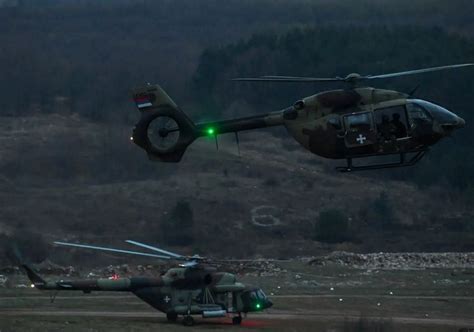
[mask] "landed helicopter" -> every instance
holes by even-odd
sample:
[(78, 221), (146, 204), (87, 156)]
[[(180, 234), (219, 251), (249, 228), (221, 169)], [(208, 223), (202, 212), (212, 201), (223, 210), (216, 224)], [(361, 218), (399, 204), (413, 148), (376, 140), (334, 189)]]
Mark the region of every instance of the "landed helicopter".
[[(412, 97), (413, 93), (407, 94), (402, 92), (368, 87), (356, 87), (359, 82), (397, 77), (472, 66), (472, 63), (420, 69), (379, 75), (362, 75), (353, 73), (343, 77), (325, 78), (282, 76), (264, 76), (256, 78), (237, 78), (232, 80), (250, 82), (296, 82), (301, 83), (328, 82), (342, 82), (349, 85), (346, 89), (324, 91), (297, 101), (291, 106), (278, 111), (247, 117), (195, 124), (176, 104), (159, 85), (147, 85), (133, 90), (133, 98), (142, 116), (135, 126), (131, 139), (137, 145), (145, 150), (151, 160), (170, 162), (179, 162), (188, 146), (198, 137), (234, 133), (238, 144), (238, 132), (246, 130), (283, 125), (302, 146), (314, 154), (331, 159), (346, 159), (348, 165), (336, 168), (341, 172), (410, 166), (416, 164), (425, 154), (430, 146), (434, 145), (441, 139), (452, 134), (455, 129), (464, 127), (465, 121), (455, 114), (440, 106), (430, 102)], [(353, 159), (388, 155), (400, 155), (397, 161), (354, 166)]]
[(154, 308), (165, 313), (169, 321), (175, 322), (180, 314), (184, 316), (182, 323), (186, 326), (194, 325), (193, 315), (200, 315), (204, 318), (211, 318), (231, 316), (233, 325), (240, 325), (242, 321), (242, 313), (259, 312), (272, 306), (272, 302), (268, 299), (262, 289), (245, 285), (237, 280), (235, 275), (227, 272), (219, 272), (213, 267), (208, 265), (216, 262), (223, 263), (230, 261), (213, 261), (197, 255), (191, 256), (185, 256), (168, 251), (135, 241), (127, 240), (126, 242), (156, 252), (150, 253), (64, 242), (53, 242), (59, 245), (151, 257), (166, 260), (172, 260), (181, 262), (178, 267), (172, 268), (157, 277), (138, 277), (122, 278), (115, 276), (110, 278), (94, 279), (46, 281), (40, 276), (27, 264), (22, 265), (32, 283), (32, 287), (42, 290), (51, 290), (55, 291), (68, 290), (78, 290), (88, 293), (95, 291), (131, 292)]

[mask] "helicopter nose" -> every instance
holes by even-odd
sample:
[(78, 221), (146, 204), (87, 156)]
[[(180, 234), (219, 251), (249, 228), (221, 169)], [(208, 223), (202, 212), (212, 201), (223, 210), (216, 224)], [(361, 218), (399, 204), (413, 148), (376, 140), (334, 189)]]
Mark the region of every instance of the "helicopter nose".
[(446, 121), (440, 125), (444, 128), (444, 129), (449, 131), (455, 129), (459, 129), (465, 127), (466, 122), (465, 121), (465, 120), (460, 117), (456, 116), (454, 116), (448, 121)]
[(273, 306), (273, 302), (268, 299), (267, 298), (265, 307), (268, 308), (272, 307)]
[(456, 126), (456, 128), (461, 128), (465, 127), (466, 122), (465, 121), (465, 120), (459, 117), (458, 118), (458, 122)]
[(450, 133), (452, 130), (461, 128), (465, 126), (465, 120), (457, 115), (438, 105), (422, 100), (415, 100), (415, 103), (424, 108), (429, 112), (434, 119), (436, 119), (439, 124), (446, 132)]

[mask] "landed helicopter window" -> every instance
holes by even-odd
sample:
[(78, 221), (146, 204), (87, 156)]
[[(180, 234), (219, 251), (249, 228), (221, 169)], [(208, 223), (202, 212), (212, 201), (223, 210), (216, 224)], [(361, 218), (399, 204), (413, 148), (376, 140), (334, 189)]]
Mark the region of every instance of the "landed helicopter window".
[(367, 113), (362, 113), (349, 115), (345, 117), (345, 123), (347, 130), (352, 131), (367, 131), (371, 129), (372, 125), (372, 123), (370, 113), (366, 112)]
[(257, 296), (261, 299), (262, 299), (262, 300), (266, 298), (266, 296), (262, 290), (258, 290), (257, 292)]

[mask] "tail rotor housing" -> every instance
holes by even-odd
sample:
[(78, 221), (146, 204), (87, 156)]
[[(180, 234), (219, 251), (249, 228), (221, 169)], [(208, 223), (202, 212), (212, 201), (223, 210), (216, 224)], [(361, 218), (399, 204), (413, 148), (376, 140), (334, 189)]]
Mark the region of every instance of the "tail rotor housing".
[(133, 91), (133, 98), (137, 107), (141, 113), (141, 117), (133, 129), (132, 139), (134, 143), (146, 151), (150, 159), (168, 162), (176, 162), (180, 161), (187, 147), (199, 136), (195, 125), (178, 107), (174, 102), (159, 85), (148, 85), (143, 87), (138, 88)]

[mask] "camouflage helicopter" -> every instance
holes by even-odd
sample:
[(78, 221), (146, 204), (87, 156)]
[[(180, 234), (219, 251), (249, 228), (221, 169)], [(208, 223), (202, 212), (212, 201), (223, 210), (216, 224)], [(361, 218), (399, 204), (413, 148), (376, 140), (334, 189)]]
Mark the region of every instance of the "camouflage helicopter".
[[(336, 169), (343, 172), (361, 170), (410, 166), (416, 164), (425, 154), (429, 147), (466, 124), (463, 119), (439, 105), (412, 97), (413, 93), (408, 94), (397, 91), (357, 86), (361, 82), (390, 78), (472, 66), (472, 63), (467, 63), (377, 75), (362, 75), (355, 73), (350, 74), (345, 77), (323, 78), (286, 76), (264, 76), (256, 78), (235, 78), (234, 81), (257, 82), (296, 82), (301, 83), (324, 82), (342, 82), (348, 84), (347, 88), (321, 92), (297, 101), (291, 106), (281, 110), (254, 116), (202, 123), (194, 123), (158, 85), (147, 85), (133, 90), (133, 98), (142, 116), (135, 126), (131, 139), (135, 144), (144, 149), (150, 159), (167, 162), (179, 162), (188, 146), (198, 137), (234, 133), (238, 144), (238, 132), (246, 130), (283, 125), (294, 138), (305, 148), (314, 154), (330, 159), (346, 159), (347, 165)], [(353, 159), (387, 155), (398, 155), (397, 160), (357, 166), (353, 164)]]
[(181, 262), (178, 267), (171, 268), (159, 277), (139, 277), (121, 278), (116, 275), (109, 278), (72, 280), (46, 281), (40, 276), (27, 264), (22, 265), (32, 283), (32, 287), (42, 290), (51, 290), (55, 291), (68, 290), (78, 290), (88, 293), (98, 291), (131, 292), (154, 308), (166, 314), (168, 321), (176, 322), (179, 314), (184, 316), (182, 323), (186, 326), (194, 325), (193, 315), (200, 315), (204, 318), (213, 318), (231, 316), (233, 325), (240, 325), (242, 321), (242, 313), (258, 312), (271, 307), (272, 303), (260, 288), (249, 286), (237, 281), (236, 275), (225, 272), (220, 272), (207, 264), (229, 262), (229, 260), (222, 261), (210, 260), (199, 255), (185, 256), (135, 241), (127, 240), (126, 242), (156, 252), (150, 253), (64, 242), (53, 242), (59, 245), (143, 256)]

